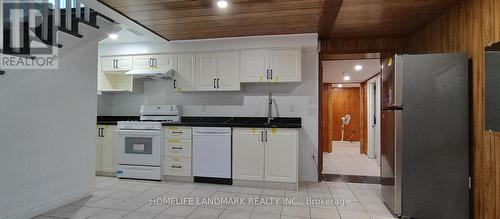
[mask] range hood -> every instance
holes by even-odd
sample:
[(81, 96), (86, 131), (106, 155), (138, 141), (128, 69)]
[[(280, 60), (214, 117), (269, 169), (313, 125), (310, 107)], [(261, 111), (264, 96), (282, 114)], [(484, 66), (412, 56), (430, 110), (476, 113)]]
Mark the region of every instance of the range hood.
[(171, 69), (165, 72), (164, 70), (154, 69), (134, 69), (124, 73), (127, 75), (131, 75), (135, 78), (142, 79), (150, 80), (159, 79), (168, 80), (172, 79), (175, 73), (176, 72), (172, 69)]

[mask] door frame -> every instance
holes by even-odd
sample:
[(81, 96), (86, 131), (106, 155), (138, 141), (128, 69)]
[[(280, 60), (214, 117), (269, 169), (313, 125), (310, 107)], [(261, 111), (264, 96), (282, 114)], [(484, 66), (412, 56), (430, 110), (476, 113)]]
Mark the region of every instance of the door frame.
[(318, 64), (319, 68), (318, 75), (318, 109), (318, 137), (317, 160), (317, 164), (318, 182), (323, 178), (323, 161), (322, 142), (324, 137), (321, 130), (324, 128), (322, 123), (324, 116), (322, 112), (323, 106), (323, 100), (322, 102), (323, 94), (323, 67), (322, 62), (325, 61), (346, 60), (361, 59), (380, 59), (382, 54), (378, 52), (374, 53), (326, 53), (321, 50), (318, 59)]
[[(381, 146), (380, 137), (380, 120), (381, 116), (380, 85), (380, 74), (378, 74), (367, 81), (367, 127), (367, 146), (368, 151), (367, 156), (370, 158), (376, 158), (379, 164), (380, 162), (380, 144)], [(375, 115), (375, 126), (373, 126), (373, 119), (372, 115)]]

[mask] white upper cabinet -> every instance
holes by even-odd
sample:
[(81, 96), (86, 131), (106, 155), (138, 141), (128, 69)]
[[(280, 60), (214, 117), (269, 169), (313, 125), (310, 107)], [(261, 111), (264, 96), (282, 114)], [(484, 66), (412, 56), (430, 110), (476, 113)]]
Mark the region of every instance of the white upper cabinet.
[(216, 90), (216, 80), (217, 76), (215, 70), (215, 55), (211, 53), (207, 53), (203, 54), (197, 54), (196, 57), (196, 90), (203, 91), (209, 91)]
[(245, 50), (241, 52), (241, 82), (301, 82), (301, 52), (300, 48), (295, 48), (293, 49), (267, 49)]
[(174, 56), (172, 55), (145, 55), (143, 56), (134, 56), (133, 61), (134, 61), (133, 68), (135, 70), (153, 70), (164, 71), (166, 72), (172, 69), (174, 69)]
[(106, 72), (113, 72), (128, 71), (132, 69), (133, 65), (132, 56), (117, 56), (113, 57), (103, 57), (101, 60), (101, 71)]
[(236, 90), (236, 91), (240, 90), (240, 81), (239, 77), (240, 61), (239, 52), (226, 52), (224, 53), (217, 53), (215, 56), (215, 66), (217, 77), (217, 90), (224, 91), (232, 91)]
[(179, 54), (174, 57), (174, 67), (173, 67), (175, 71), (174, 76), (173, 87), (176, 91), (180, 92), (185, 91), (191, 91), (195, 90), (195, 83), (194, 85), (195, 77), (195, 54)]
[(269, 69), (269, 50), (255, 49), (257, 50), (246, 50), (241, 52), (241, 82), (262, 82), (267, 81), (267, 73)]
[(239, 52), (215, 52), (213, 53), (200, 53), (196, 55), (196, 90), (203, 91), (236, 91), (240, 90), (239, 69)]
[(301, 54), (300, 49), (279, 49), (275, 50), (270, 50), (270, 71), (269, 78), (271, 82), (297, 82), (301, 81)]

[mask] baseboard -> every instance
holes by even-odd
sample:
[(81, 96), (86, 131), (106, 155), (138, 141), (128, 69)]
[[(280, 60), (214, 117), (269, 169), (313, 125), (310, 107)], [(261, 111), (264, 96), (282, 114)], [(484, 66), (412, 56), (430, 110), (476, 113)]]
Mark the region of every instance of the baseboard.
[(19, 210), (11, 214), (6, 217), (8, 219), (22, 219), (31, 218), (43, 214), (47, 212), (63, 206), (77, 201), (88, 197), (92, 195), (92, 193), (89, 189), (89, 191), (82, 191), (77, 193), (73, 193), (69, 195), (50, 201), (37, 206), (32, 207), (24, 210)]

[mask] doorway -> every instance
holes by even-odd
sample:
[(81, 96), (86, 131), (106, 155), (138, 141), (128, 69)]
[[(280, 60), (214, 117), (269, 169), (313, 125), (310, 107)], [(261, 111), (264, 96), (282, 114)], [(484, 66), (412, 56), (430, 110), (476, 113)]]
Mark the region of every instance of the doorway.
[(320, 174), (324, 178), (339, 178), (343, 179), (357, 177), (361, 179), (368, 177), (379, 179), (380, 175), (380, 127), (379, 123), (380, 117), (380, 57), (359, 59), (321, 60), (321, 106), (322, 110), (320, 118), (321, 132), (321, 155)]

